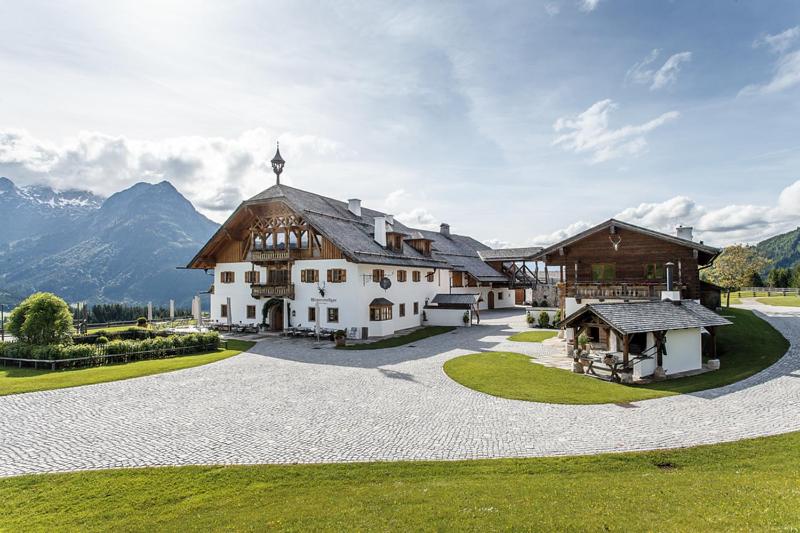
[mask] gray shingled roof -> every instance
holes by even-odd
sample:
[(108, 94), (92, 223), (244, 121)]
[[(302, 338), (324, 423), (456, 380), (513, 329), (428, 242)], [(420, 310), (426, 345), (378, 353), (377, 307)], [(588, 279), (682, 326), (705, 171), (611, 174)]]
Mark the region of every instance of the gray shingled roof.
[(562, 325), (568, 326), (575, 320), (587, 312), (593, 313), (615, 330), (624, 334), (714, 326), (724, 326), (732, 323), (696, 302), (689, 300), (683, 300), (679, 302), (663, 301), (647, 302), (613, 303), (594, 303), (586, 305), (562, 321)]
[(439, 305), (472, 305), (478, 302), (481, 294), (447, 294), (441, 293), (435, 295), (430, 302)]
[(479, 251), (479, 256), (485, 261), (517, 261), (528, 260), (537, 255), (542, 251), (543, 247), (524, 247), (520, 248), (511, 248)]
[(481, 260), (477, 252), (491, 249), (470, 237), (452, 234), (447, 236), (437, 232), (410, 228), (395, 220), (393, 226), (394, 231), (410, 235), (415, 238), (426, 238), (432, 241), (432, 257), (426, 257), (404, 242), (400, 252), (385, 249), (373, 240), (374, 218), (387, 215), (381, 212), (361, 207), (361, 218), (349, 212), (348, 203), (280, 184), (273, 186), (246, 201), (244, 205), (272, 199), (280, 199), (304, 217), (350, 259), (356, 262), (426, 268), (448, 268), (465, 271), (482, 282), (504, 282), (508, 279)]
[(388, 306), (392, 306), (393, 302), (385, 298), (381, 297), (372, 300), (369, 305), (372, 307)]

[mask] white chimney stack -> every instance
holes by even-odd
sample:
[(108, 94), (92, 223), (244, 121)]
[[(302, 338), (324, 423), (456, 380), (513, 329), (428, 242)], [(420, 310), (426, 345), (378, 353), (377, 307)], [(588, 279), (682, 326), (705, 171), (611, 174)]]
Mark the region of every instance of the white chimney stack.
[(449, 224), (443, 222), (440, 226), (440, 232), (441, 234), (449, 237), (450, 235), (450, 228)]
[(394, 218), (393, 215), (386, 215), (386, 219), (387, 223), (391, 226), (393, 226), (394, 222)]
[(348, 210), (355, 215), (359, 217), (361, 216), (361, 199), (348, 199)]
[(691, 241), (693, 238), (693, 227), (683, 226), (681, 225), (676, 228), (676, 236), (679, 238)]
[(374, 239), (377, 243), (383, 247), (386, 247), (387, 243), (386, 228), (386, 217), (375, 217), (374, 222)]

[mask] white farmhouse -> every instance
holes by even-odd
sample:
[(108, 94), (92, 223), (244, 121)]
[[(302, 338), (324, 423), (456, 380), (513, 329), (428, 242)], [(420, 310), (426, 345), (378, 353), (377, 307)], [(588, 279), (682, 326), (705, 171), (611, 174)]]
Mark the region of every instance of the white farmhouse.
[(358, 198), (344, 202), (279, 184), (284, 162), (278, 150), (272, 164), (278, 178), (276, 184), (241, 204), (189, 263), (188, 268), (214, 270), (214, 282), (211, 292), (211, 320), (236, 324), (266, 324), (272, 331), (292, 327), (320, 327), (356, 331), (361, 336), (385, 336), (401, 330), (441, 320), (452, 324), (454, 311), (436, 307), (433, 299), (438, 294), (472, 294), (477, 303), (468, 311), (515, 306), (514, 295), (507, 276), (480, 258), (479, 253), (490, 248), (470, 237), (452, 234), (447, 223), (437, 232), (407, 227), (388, 214), (362, 207)]

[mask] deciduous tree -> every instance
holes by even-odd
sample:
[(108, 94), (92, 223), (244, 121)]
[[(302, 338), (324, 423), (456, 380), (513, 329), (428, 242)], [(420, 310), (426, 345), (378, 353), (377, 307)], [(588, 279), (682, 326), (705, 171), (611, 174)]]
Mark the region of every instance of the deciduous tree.
[(23, 301), (9, 316), (8, 329), (13, 335), (23, 342), (40, 345), (60, 343), (69, 340), (70, 336), (73, 331), (73, 322), (72, 315), (68, 306), (64, 300), (51, 293), (35, 293)]
[(724, 249), (711, 268), (705, 270), (705, 278), (727, 290), (727, 306), (730, 306), (730, 290), (745, 287), (755, 274), (763, 270), (770, 264), (769, 260), (760, 255), (753, 246), (741, 245), (732, 245)]

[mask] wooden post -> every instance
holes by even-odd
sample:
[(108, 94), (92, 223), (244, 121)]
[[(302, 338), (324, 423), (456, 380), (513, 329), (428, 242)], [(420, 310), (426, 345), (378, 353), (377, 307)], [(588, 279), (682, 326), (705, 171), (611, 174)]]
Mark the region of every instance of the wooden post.
[(710, 350), (709, 359), (717, 359), (716, 340), (716, 327), (711, 326), (706, 328), (709, 332), (710, 336)]
[(630, 337), (628, 334), (624, 334), (623, 339), (623, 362), (626, 369), (628, 367), (629, 357), (630, 341)]

